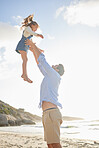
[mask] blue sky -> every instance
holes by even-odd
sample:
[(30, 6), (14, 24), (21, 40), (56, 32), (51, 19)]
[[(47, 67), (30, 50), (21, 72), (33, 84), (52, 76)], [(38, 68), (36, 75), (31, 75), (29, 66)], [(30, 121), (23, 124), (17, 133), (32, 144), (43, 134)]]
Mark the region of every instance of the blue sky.
[(44, 34), (44, 39), (38, 39), (33, 37), (33, 41), (36, 42), (39, 47), (45, 50), (46, 58), (50, 65), (60, 63), (64, 64), (65, 70), (66, 72), (62, 78), (61, 83), (59, 90), (59, 101), (63, 104), (63, 108), (61, 111), (63, 115), (72, 116), (77, 116), (87, 118), (98, 118), (99, 90), (99, 32), (99, 1), (97, 0), (41, 0), (34, 1), (34, 0), (25, 1), (27, 0), (19, 0), (15, 1), (9, 0), (1, 0), (0, 3), (0, 67), (0, 99), (5, 102), (17, 108), (25, 108), (25, 110), (35, 114), (41, 115), (42, 111), (38, 107), (39, 100), (40, 84), (43, 77), (40, 73), (36, 65), (33, 55), (28, 51), (28, 73), (29, 77), (33, 80), (33, 84), (29, 84), (23, 81), (20, 76), (22, 72), (21, 65), (22, 61), (20, 56), (15, 51), (16, 46), (21, 37), (22, 33), (20, 30), (21, 23), (25, 17), (31, 14), (34, 14), (34, 20), (37, 21), (40, 26), (38, 32)]

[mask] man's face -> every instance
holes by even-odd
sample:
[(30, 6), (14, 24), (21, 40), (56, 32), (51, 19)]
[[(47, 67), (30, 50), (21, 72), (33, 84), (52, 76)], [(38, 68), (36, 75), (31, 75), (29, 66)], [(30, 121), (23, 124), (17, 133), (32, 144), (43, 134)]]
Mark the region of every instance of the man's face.
[(52, 65), (52, 68), (56, 71), (58, 72), (60, 70), (56, 68), (60, 65)]

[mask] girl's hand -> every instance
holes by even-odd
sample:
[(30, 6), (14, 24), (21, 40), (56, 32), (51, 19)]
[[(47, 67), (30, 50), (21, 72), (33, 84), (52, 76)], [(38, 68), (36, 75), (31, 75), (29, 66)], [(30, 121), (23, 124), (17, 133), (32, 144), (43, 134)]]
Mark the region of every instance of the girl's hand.
[(41, 34), (39, 34), (37, 35), (43, 39), (45, 37)]

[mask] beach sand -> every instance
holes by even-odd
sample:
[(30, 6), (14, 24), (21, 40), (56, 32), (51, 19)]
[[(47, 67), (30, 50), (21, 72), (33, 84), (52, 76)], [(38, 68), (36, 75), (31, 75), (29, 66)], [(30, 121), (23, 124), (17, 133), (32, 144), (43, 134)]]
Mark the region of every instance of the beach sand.
[[(43, 137), (43, 135), (33, 135), (18, 133), (4, 132), (0, 132), (0, 148), (47, 148), (46, 142), (44, 142)], [(64, 147), (69, 148), (99, 148), (99, 141), (86, 140), (74, 139), (65, 138), (61, 138), (61, 142), (62, 148), (66, 148)]]

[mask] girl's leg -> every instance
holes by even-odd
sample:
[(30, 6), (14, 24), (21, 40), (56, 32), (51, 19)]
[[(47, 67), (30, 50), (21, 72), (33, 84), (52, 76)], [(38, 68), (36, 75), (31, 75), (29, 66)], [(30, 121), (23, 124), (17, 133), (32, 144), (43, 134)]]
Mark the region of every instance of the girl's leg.
[(23, 62), (22, 64), (22, 68), (23, 72), (21, 77), (25, 80), (23, 81), (26, 81), (30, 83), (32, 83), (32, 81), (28, 78), (27, 73), (27, 59), (28, 61), (27, 57), (27, 53), (24, 51), (20, 50), (19, 52), (20, 52)]

